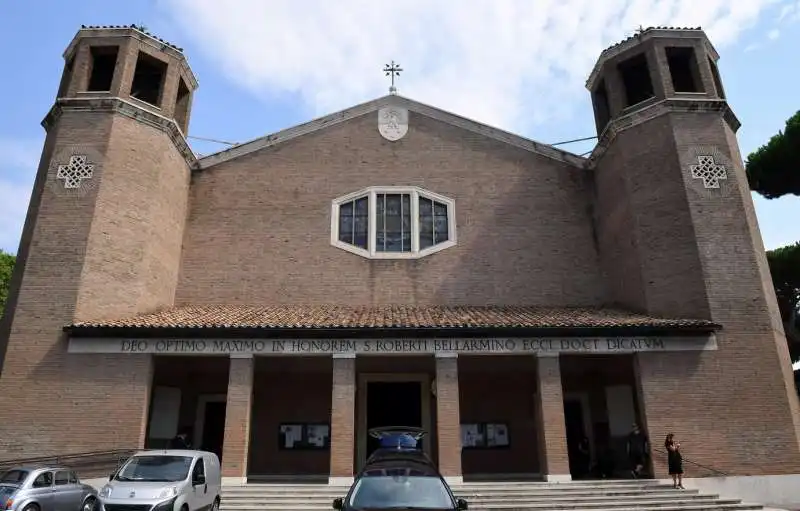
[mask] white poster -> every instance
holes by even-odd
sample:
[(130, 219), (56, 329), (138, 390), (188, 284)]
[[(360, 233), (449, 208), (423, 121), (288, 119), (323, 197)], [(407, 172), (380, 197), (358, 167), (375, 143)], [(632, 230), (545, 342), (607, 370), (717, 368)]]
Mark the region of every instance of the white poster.
[(462, 447), (477, 447), (484, 444), (484, 438), (479, 424), (461, 424)]
[(608, 418), (609, 420), (609, 431), (612, 437), (623, 437), (631, 432), (633, 423), (636, 422), (635, 403), (634, 393), (632, 387), (627, 385), (617, 385), (615, 386), (609, 386), (605, 388)]
[(303, 426), (298, 424), (296, 425), (290, 425), (286, 424), (280, 426), (280, 431), (283, 438), (283, 446), (290, 449), (295, 447), (295, 444), (300, 444), (302, 441)]
[(149, 437), (152, 439), (157, 439), (161, 440), (174, 438), (177, 433), (181, 400), (181, 389), (177, 388), (160, 386), (153, 389), (150, 418)]
[(326, 446), (328, 440), (330, 435), (330, 427), (327, 425), (307, 425), (307, 440), (310, 445), (321, 448)]
[(486, 429), (487, 447), (504, 447), (509, 445), (508, 430), (506, 424), (487, 424)]

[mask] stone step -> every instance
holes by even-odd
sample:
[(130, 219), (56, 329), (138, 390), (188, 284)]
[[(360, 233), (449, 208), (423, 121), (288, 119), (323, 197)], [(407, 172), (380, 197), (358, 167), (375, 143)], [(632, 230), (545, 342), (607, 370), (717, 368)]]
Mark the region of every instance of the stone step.
[[(673, 495), (654, 496), (650, 495), (644, 496), (635, 495), (627, 496), (602, 496), (592, 495), (577, 497), (569, 497), (565, 496), (544, 498), (495, 498), (469, 499), (468, 503), (477, 507), (488, 506), (492, 507), (508, 504), (524, 505), (546, 503), (554, 505), (565, 503), (572, 503), (586, 507), (611, 503), (634, 502), (632, 503), (646, 502), (657, 503), (661, 502), (668, 503), (679, 501), (720, 502), (719, 497), (715, 495)], [(298, 503), (298, 499), (288, 496), (283, 498), (265, 499), (241, 499), (237, 500), (223, 499), (224, 508), (247, 507), (262, 505), (290, 505)], [(333, 499), (302, 499), (303, 504), (318, 506), (331, 506)], [(739, 501), (730, 501), (734, 503)]]
[[(482, 485), (451, 485), (452, 492), (460, 494), (487, 493), (498, 491), (530, 491), (553, 490), (565, 491), (582, 490), (595, 490), (600, 491), (611, 490), (639, 489), (644, 490), (672, 488), (671, 484), (666, 484), (655, 482), (643, 482), (639, 481), (628, 483), (620, 481), (607, 483), (584, 482), (566, 483), (529, 483), (510, 485), (503, 483), (497, 483)], [(250, 493), (268, 494), (277, 491), (289, 491), (300, 494), (326, 493), (324, 494), (337, 493), (346, 494), (350, 486), (332, 486), (321, 484), (308, 484), (304, 485), (290, 484), (272, 484), (249, 484), (242, 486), (223, 486), (223, 494)]]
[[(558, 490), (511, 490), (502, 492), (460, 493), (455, 493), (456, 497), (469, 500), (496, 499), (529, 499), (557, 497), (576, 498), (584, 496), (628, 496), (643, 497), (647, 496), (672, 498), (678, 493), (682, 495), (699, 495), (698, 490), (677, 490), (671, 489), (643, 490), (632, 488), (630, 489), (608, 490), (574, 490), (570, 491)], [(267, 494), (259, 492), (240, 492), (235, 494), (223, 492), (223, 498), (228, 502), (243, 500), (268, 500), (278, 498), (302, 498), (306, 500), (312, 500), (326, 499), (331, 501), (335, 498), (345, 496), (346, 492), (338, 493), (334, 492), (307, 494), (300, 495), (290, 491), (275, 491)]]
[[(494, 487), (513, 488), (520, 487), (579, 486), (594, 486), (598, 487), (607, 486), (631, 485), (635, 486), (659, 484), (657, 480), (647, 479), (609, 479), (605, 480), (576, 480), (565, 482), (550, 482), (531, 480), (509, 481), (473, 481), (451, 484), (451, 488), (479, 488)], [(294, 482), (290, 483), (262, 481), (253, 481), (244, 486), (240, 485), (224, 486), (228, 488), (240, 488), (247, 487), (262, 488), (279, 487), (304, 488), (346, 488), (348, 485), (333, 485), (317, 482)]]
[[(705, 499), (695, 497), (693, 498), (664, 498), (660, 499), (638, 498), (633, 499), (595, 498), (573, 499), (566, 498), (556, 499), (523, 500), (499, 502), (476, 503), (475, 508), (501, 508), (511, 509), (515, 508), (536, 509), (600, 509), (624, 507), (636, 508), (640, 507), (663, 508), (669, 508), (676, 505), (700, 505), (717, 507), (719, 506), (740, 504), (739, 500)], [(297, 499), (283, 499), (269, 502), (235, 503), (223, 502), (221, 508), (227, 510), (249, 509), (265, 505), (291, 507), (324, 506), (323, 503), (298, 502)], [(328, 507), (332, 506), (328, 502)]]
[[(619, 505), (608, 504), (602, 507), (592, 507), (592, 511), (763, 511), (763, 506), (750, 504), (732, 503), (727, 501), (717, 502), (690, 502), (672, 501), (672, 502), (654, 506), (646, 503), (631, 504), (626, 502)], [(586, 508), (579, 505), (575, 506), (566, 505), (566, 506), (538, 503), (534, 505), (518, 504), (519, 503), (494, 506), (470, 506), (470, 511), (487, 510), (523, 510), (538, 511), (543, 510), (558, 511), (573, 511)], [(258, 505), (246, 507), (235, 507), (221, 506), (220, 511), (332, 511), (330, 505), (326, 506), (305, 505), (300, 503), (295, 505)]]

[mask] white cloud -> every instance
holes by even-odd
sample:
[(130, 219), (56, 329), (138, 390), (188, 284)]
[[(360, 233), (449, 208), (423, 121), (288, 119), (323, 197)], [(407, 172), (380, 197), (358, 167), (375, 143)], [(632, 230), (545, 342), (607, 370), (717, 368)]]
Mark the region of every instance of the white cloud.
[(0, 173), (0, 249), (14, 254), (17, 250), (28, 206), (41, 150), (41, 143), (33, 140), (22, 140), (0, 139), (0, 160), (3, 164)]
[(783, 6), (778, 16), (778, 21), (783, 22), (790, 23), (800, 21), (800, 0), (793, 4), (791, 3)]
[(601, 49), (630, 35), (638, 25), (703, 26), (718, 48), (735, 41), (741, 32), (753, 25), (764, 8), (781, 0), (511, 0), (398, 0), (394, 1), (356, 0), (273, 0), (266, 2), (259, 0), (164, 0), (194, 43), (214, 58), (228, 77), (258, 96), (271, 96), (288, 92), (299, 93), (313, 115), (325, 114), (384, 94), (389, 84), (380, 69), (393, 58), (405, 68), (398, 84), (400, 94), (500, 127), (519, 130), (568, 116), (575, 107), (574, 100), (587, 98), (583, 85)]

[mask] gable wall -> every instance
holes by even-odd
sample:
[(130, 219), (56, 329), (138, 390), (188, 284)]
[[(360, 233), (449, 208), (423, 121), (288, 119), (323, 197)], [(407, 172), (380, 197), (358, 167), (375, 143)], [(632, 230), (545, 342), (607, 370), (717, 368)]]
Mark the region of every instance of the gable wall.
[[(529, 304), (584, 305), (600, 303), (603, 291), (591, 221), (591, 184), (588, 172), (463, 130), (409, 111), (409, 132), (402, 140), (392, 143), (380, 137), (374, 112), (197, 172), (193, 180), (181, 272), (176, 303), (348, 304), (352, 305), (409, 304)], [(369, 186), (415, 185), (456, 200), (458, 245), (419, 260), (368, 260), (330, 245), (331, 199)]]

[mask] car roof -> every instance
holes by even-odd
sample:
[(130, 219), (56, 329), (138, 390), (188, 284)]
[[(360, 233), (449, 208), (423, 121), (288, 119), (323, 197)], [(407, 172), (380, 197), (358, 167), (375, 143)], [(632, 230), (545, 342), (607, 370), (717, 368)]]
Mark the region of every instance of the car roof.
[(361, 471), (361, 475), (384, 469), (391, 469), (404, 468), (411, 469), (422, 473), (420, 475), (439, 477), (440, 474), (436, 465), (432, 461), (424, 452), (417, 450), (379, 449), (372, 454)]
[(153, 456), (178, 456), (195, 457), (205, 455), (214, 454), (206, 451), (183, 449), (161, 449), (155, 450), (144, 450), (136, 452), (133, 456), (142, 456), (146, 455)]
[(19, 471), (34, 472), (62, 470), (63, 471), (74, 471), (67, 467), (60, 465), (43, 465), (26, 465), (9, 467), (5, 469), (2, 473), (6, 473), (12, 471)]
[(424, 452), (420, 450), (413, 450), (388, 448), (386, 449), (379, 449), (374, 452), (367, 461), (368, 464), (390, 460), (396, 460), (411, 461), (419, 463), (423, 463), (432, 464), (432, 462)]

